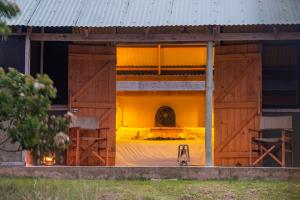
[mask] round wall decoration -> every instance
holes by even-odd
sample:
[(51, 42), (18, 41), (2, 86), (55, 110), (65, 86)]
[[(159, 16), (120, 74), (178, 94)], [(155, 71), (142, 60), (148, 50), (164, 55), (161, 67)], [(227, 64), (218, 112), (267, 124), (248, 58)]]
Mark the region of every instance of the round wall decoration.
[(155, 118), (155, 126), (158, 127), (175, 127), (176, 123), (175, 117), (175, 113), (173, 109), (171, 107), (167, 106), (162, 106), (157, 110)]

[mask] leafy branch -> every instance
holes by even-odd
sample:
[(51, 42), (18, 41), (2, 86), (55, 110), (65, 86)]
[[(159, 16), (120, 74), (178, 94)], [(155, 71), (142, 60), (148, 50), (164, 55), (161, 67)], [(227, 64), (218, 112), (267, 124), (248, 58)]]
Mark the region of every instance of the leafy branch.
[(16, 4), (6, 0), (0, 0), (0, 35), (6, 36), (10, 34), (11, 32), (11, 31), (6, 22), (7, 19), (10, 19), (16, 16), (20, 11), (17, 5)]

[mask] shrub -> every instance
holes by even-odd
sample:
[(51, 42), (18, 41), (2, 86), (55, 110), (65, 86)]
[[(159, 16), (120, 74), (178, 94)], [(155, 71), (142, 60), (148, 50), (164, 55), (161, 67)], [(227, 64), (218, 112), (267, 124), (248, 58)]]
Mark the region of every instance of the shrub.
[[(56, 97), (56, 90), (53, 86), (52, 80), (46, 74), (39, 75), (35, 78), (29, 75), (25, 75), (19, 72), (14, 69), (10, 68), (7, 73), (0, 67), (0, 126), (1, 134), (6, 134), (6, 137), (0, 144), (9, 141), (12, 143), (20, 143), (20, 147), (14, 151), (29, 150), (35, 158), (39, 158), (46, 153), (51, 153), (58, 149), (65, 149), (69, 139), (64, 133), (67, 131), (70, 120), (65, 116), (56, 116), (48, 114), (51, 104), (51, 99)], [(58, 142), (58, 138), (64, 138), (63, 141)]]

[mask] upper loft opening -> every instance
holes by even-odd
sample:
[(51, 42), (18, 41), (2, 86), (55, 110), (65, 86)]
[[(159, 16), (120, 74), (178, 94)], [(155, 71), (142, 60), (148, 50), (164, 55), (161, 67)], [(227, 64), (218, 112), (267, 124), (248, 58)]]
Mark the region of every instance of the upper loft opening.
[(206, 65), (206, 54), (207, 50), (205, 45), (201, 44), (144, 44), (142, 45), (119, 45), (116, 52), (117, 54), (117, 74), (120, 75), (200, 75), (205, 73)]

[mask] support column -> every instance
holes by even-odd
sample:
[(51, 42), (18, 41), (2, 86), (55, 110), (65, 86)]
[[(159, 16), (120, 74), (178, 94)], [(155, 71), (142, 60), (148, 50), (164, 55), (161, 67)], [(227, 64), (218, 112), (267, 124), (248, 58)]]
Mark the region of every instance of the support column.
[[(44, 72), (44, 41), (41, 41), (40, 52), (40, 74), (43, 74)], [(44, 33), (44, 27), (42, 27), (41, 32), (42, 33)]]
[(30, 50), (31, 48), (30, 45), (31, 47), (30, 42), (30, 37), (28, 32), (25, 39), (25, 74), (31, 75), (30, 74)]
[[(25, 61), (24, 66), (25, 64), (24, 68), (25, 66), (24, 72), (26, 75), (30, 75), (30, 53), (31, 49), (30, 40), (30, 31), (32, 30), (28, 29), (27, 32), (26, 36), (25, 37)], [(23, 163), (26, 165), (26, 164), (28, 153), (26, 150), (22, 150), (22, 154), (21, 158)]]
[(161, 46), (159, 43), (158, 48), (158, 75), (161, 75)]
[(207, 57), (206, 78), (206, 109), (205, 122), (206, 126), (205, 131), (205, 142), (206, 162), (206, 166), (213, 166), (212, 157), (212, 124), (213, 104), (213, 54), (213, 43), (214, 42), (211, 41), (207, 42)]

